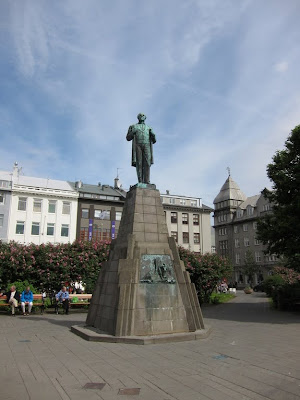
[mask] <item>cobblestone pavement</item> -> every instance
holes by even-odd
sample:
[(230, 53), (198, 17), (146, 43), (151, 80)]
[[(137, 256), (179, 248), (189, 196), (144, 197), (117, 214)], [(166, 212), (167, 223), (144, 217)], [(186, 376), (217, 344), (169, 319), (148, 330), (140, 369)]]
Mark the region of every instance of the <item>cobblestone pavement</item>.
[[(205, 322), (214, 328), (209, 338), (197, 341), (141, 346), (135, 345), (86, 342), (69, 331), (70, 326), (85, 322), (86, 314), (72, 313), (68, 316), (51, 314), (13, 317), (2, 313), (0, 317), (0, 400), (24, 400), (31, 399), (44, 400), (111, 399), (192, 400), (256, 399), (289, 400), (300, 399), (300, 314), (279, 312), (270, 308), (265, 295), (260, 293), (246, 294), (239, 292), (233, 301), (223, 305), (203, 307)], [(102, 387), (84, 388), (87, 383), (103, 383)]]

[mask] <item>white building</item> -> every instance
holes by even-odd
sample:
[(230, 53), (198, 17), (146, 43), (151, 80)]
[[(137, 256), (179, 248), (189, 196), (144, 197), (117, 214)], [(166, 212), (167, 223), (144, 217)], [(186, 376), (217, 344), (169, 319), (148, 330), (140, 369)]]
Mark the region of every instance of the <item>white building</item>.
[(212, 250), (210, 214), (214, 210), (209, 207), (204, 205), (201, 198), (171, 195), (168, 190), (166, 194), (161, 194), (161, 198), (166, 217), (167, 226), (170, 236), (174, 237), (176, 242), (183, 247), (195, 252), (202, 253), (210, 253)]
[(5, 171), (0, 171), (0, 180), (6, 181), (11, 180), (11, 188), (10, 205), (6, 207), (8, 215), (4, 215), (3, 219), (8, 221), (6, 236), (4, 238), (2, 233), (3, 240), (8, 241), (13, 240), (23, 244), (33, 243), (38, 244), (50, 242), (53, 243), (65, 243), (72, 242), (76, 239), (76, 234), (78, 194), (66, 181), (62, 181), (42, 178), (31, 177), (20, 175), (17, 163), (15, 163), (13, 173)]

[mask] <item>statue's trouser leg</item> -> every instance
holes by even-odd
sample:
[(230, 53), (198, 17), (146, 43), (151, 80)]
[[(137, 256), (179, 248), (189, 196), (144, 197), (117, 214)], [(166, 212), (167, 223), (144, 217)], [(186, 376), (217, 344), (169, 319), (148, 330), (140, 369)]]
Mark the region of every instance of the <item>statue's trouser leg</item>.
[(136, 168), (138, 180), (139, 183), (143, 182), (142, 177), (142, 169), (143, 165), (142, 164), (143, 156), (141, 147), (138, 144), (136, 147)]
[(149, 184), (150, 182), (150, 169), (151, 159), (150, 148), (149, 146), (145, 146), (143, 150), (143, 182)]

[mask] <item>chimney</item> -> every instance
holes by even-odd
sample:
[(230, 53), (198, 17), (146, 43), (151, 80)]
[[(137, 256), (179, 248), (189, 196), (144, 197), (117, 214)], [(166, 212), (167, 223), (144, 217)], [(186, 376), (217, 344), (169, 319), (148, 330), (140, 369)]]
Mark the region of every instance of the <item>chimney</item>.
[(166, 190), (166, 194), (169, 195), (170, 193), (170, 191), (168, 190)]
[(120, 189), (122, 186), (119, 178), (117, 176), (114, 180), (114, 188), (116, 189)]
[(19, 175), (19, 171), (18, 162), (15, 162), (13, 168), (13, 177), (18, 177)]
[(81, 180), (75, 182), (75, 187), (76, 189), (80, 189), (82, 186), (83, 185)]

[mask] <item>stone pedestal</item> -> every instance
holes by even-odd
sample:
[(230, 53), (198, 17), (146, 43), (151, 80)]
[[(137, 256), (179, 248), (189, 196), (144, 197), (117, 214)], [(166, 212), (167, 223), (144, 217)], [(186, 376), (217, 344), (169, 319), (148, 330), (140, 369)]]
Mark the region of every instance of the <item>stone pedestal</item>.
[(136, 184), (127, 194), (117, 239), (112, 242), (109, 258), (102, 266), (90, 306), (84, 330), (73, 327), (73, 331), (89, 340), (88, 327), (90, 327), (90, 340), (94, 340), (98, 333), (98, 340), (130, 342), (131, 337), (135, 341), (144, 338), (155, 337), (154, 343), (159, 338), (174, 340), (174, 333), (181, 340), (191, 340), (206, 336), (202, 315), (194, 285), (190, 282), (190, 278), (179, 256), (174, 238), (169, 237), (159, 191), (152, 184), (140, 189)]

